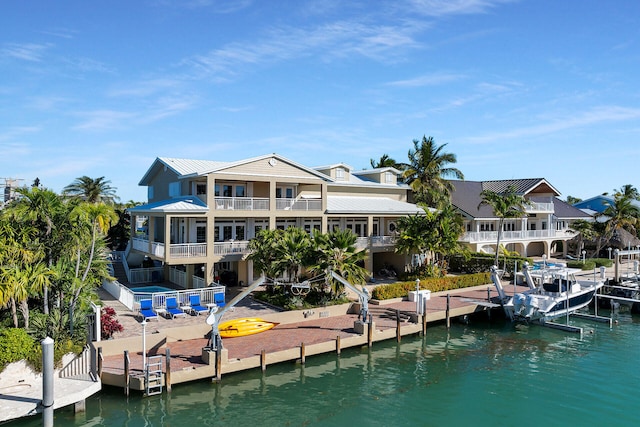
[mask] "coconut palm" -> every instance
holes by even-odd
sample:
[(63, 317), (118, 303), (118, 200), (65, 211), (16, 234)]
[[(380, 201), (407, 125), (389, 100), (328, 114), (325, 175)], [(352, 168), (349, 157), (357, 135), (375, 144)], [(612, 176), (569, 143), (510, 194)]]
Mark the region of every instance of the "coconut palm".
[(308, 233), (301, 228), (293, 227), (289, 227), (284, 232), (276, 248), (277, 259), (275, 264), (279, 265), (282, 271), (286, 271), (288, 279), (293, 283), (298, 282), (298, 277), (300, 273), (300, 269), (307, 263), (310, 254), (311, 244), (311, 239)]
[(257, 234), (255, 238), (250, 240), (249, 245), (250, 254), (246, 258), (252, 261), (255, 269), (258, 272), (272, 278), (278, 277), (282, 272), (281, 267), (276, 263), (277, 259), (277, 253), (276, 249), (284, 231), (279, 229), (263, 229)]
[(497, 234), (497, 240), (495, 252), (495, 265), (498, 265), (500, 243), (505, 219), (521, 218), (525, 213), (525, 207), (530, 204), (521, 194), (517, 193), (515, 186), (509, 186), (504, 193), (499, 193), (489, 190), (483, 190), (480, 194), (482, 200), (478, 206), (478, 208), (484, 205), (488, 205), (493, 209), (494, 213), (499, 219)]
[(459, 179), (465, 179), (461, 170), (448, 166), (457, 162), (456, 155), (443, 151), (447, 144), (437, 146), (432, 137), (423, 136), (421, 141), (413, 140), (414, 148), (408, 152), (409, 163), (403, 174), (403, 179), (409, 184), (416, 195), (416, 200), (424, 203), (431, 207), (438, 207), (446, 204), (450, 199), (450, 194), (453, 189), (453, 184), (445, 178), (452, 177)]
[(594, 224), (592, 222), (584, 220), (576, 220), (571, 223), (568, 229), (577, 233), (578, 243), (576, 257), (579, 258), (580, 254), (584, 248), (584, 241), (593, 239), (595, 236)]
[(63, 191), (63, 195), (79, 198), (89, 203), (99, 203), (97, 202), (113, 203), (119, 199), (116, 194), (116, 189), (110, 185), (111, 181), (105, 179), (105, 177), (101, 177), (93, 179), (87, 176), (81, 176), (83, 177), (76, 178), (74, 182), (66, 186)]
[(596, 253), (599, 253), (603, 242), (609, 241), (621, 228), (630, 232), (634, 235), (637, 235), (637, 228), (640, 223), (640, 209), (634, 202), (638, 196), (638, 191), (630, 185), (624, 185), (621, 190), (615, 193), (612, 202), (605, 202), (606, 206), (605, 210), (599, 216), (608, 218), (605, 224), (604, 234), (597, 244)]

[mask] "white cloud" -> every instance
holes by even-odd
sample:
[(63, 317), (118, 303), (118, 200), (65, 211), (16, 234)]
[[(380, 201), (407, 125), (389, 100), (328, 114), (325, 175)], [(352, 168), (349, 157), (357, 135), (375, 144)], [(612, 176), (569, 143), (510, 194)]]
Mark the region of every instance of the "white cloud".
[(446, 73), (442, 72), (440, 73), (436, 73), (428, 74), (409, 79), (390, 82), (386, 85), (392, 86), (405, 87), (411, 87), (434, 86), (457, 81), (466, 78), (465, 74), (453, 73)]
[(5, 43), (0, 53), (4, 56), (10, 57), (32, 62), (40, 62), (45, 51), (51, 47), (51, 44), (23, 43)]

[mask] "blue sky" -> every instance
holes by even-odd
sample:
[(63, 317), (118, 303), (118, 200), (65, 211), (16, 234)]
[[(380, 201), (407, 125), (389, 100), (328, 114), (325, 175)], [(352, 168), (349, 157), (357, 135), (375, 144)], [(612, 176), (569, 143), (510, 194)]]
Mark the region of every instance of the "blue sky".
[(122, 200), (146, 201), (146, 189), (137, 183), (158, 156), (232, 161), (274, 152), (310, 167), (343, 162), (358, 170), (370, 167), (370, 159), (386, 154), (405, 162), (413, 139), (431, 136), (459, 159), (455, 166), (470, 180), (545, 178), (563, 194), (585, 199), (630, 184), (639, 187), (640, 147), (640, 3), (636, 0), (392, 0), (388, 1), (220, 0), (53, 1), (5, 0), (0, 5), (0, 178), (19, 178), (29, 186), (37, 176), (44, 186), (59, 191), (79, 176), (107, 177)]

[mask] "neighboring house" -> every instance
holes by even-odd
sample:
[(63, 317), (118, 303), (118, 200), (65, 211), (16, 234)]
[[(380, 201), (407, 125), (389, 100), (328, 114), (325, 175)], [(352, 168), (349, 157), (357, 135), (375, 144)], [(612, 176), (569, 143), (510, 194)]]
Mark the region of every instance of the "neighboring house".
[(526, 215), (518, 219), (505, 219), (500, 243), (509, 251), (516, 251), (523, 256), (539, 256), (543, 255), (567, 256), (567, 242), (575, 237), (575, 232), (570, 230), (571, 223), (577, 219), (590, 220), (589, 215), (559, 199), (560, 193), (543, 178), (488, 181), (451, 181), (455, 188), (452, 194), (452, 204), (463, 214), (465, 233), (460, 240), (473, 251), (495, 253), (499, 220), (489, 205), (481, 205), (482, 200), (480, 194), (484, 190), (490, 190), (498, 193), (506, 191), (509, 186), (514, 186), (517, 192), (531, 202), (526, 208)]
[(257, 275), (247, 258), (249, 241), (262, 229), (284, 229), (290, 226), (299, 227), (309, 232), (314, 228), (326, 232), (334, 228), (352, 230), (358, 237), (358, 247), (370, 251), (364, 266), (372, 273), (389, 264), (401, 269), (407, 258), (394, 253), (395, 221), (400, 217), (424, 211), (407, 200), (408, 186), (398, 181), (399, 171), (391, 168), (357, 171), (343, 163), (316, 168), (305, 167), (275, 153), (234, 162), (227, 162), (165, 158), (157, 158), (138, 184), (148, 188), (148, 204), (128, 209), (132, 217), (132, 224), (147, 224), (132, 236), (132, 257), (147, 257), (164, 267), (164, 277), (185, 288), (203, 287), (216, 280), (228, 285), (252, 282)]
[(614, 202), (613, 197), (605, 195), (599, 195), (577, 203), (573, 204), (574, 207), (582, 210), (588, 213), (590, 211), (594, 213), (594, 215), (601, 214), (608, 206)]

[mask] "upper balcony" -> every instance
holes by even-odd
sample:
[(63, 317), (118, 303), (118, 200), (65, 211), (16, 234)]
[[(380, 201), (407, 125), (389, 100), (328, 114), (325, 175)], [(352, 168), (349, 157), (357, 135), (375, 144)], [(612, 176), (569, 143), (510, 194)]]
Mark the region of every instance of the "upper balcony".
[(542, 203), (530, 202), (530, 204), (529, 205), (525, 205), (525, 212), (530, 213), (553, 213), (554, 211), (554, 204), (550, 202), (551, 203)]
[[(238, 197), (215, 197), (215, 201), (214, 205), (216, 210), (229, 210), (260, 211), (270, 211), (270, 202), (268, 198)], [(276, 201), (276, 210), (285, 211), (322, 211), (322, 201), (319, 199), (304, 199), (278, 198)]]
[[(514, 231), (503, 231), (501, 235), (501, 242), (528, 241), (544, 239), (573, 237), (575, 234), (568, 231), (562, 231), (550, 230), (536, 230)], [(498, 231), (483, 231), (481, 232), (467, 232), (458, 240), (467, 243), (496, 242), (497, 241)]]

